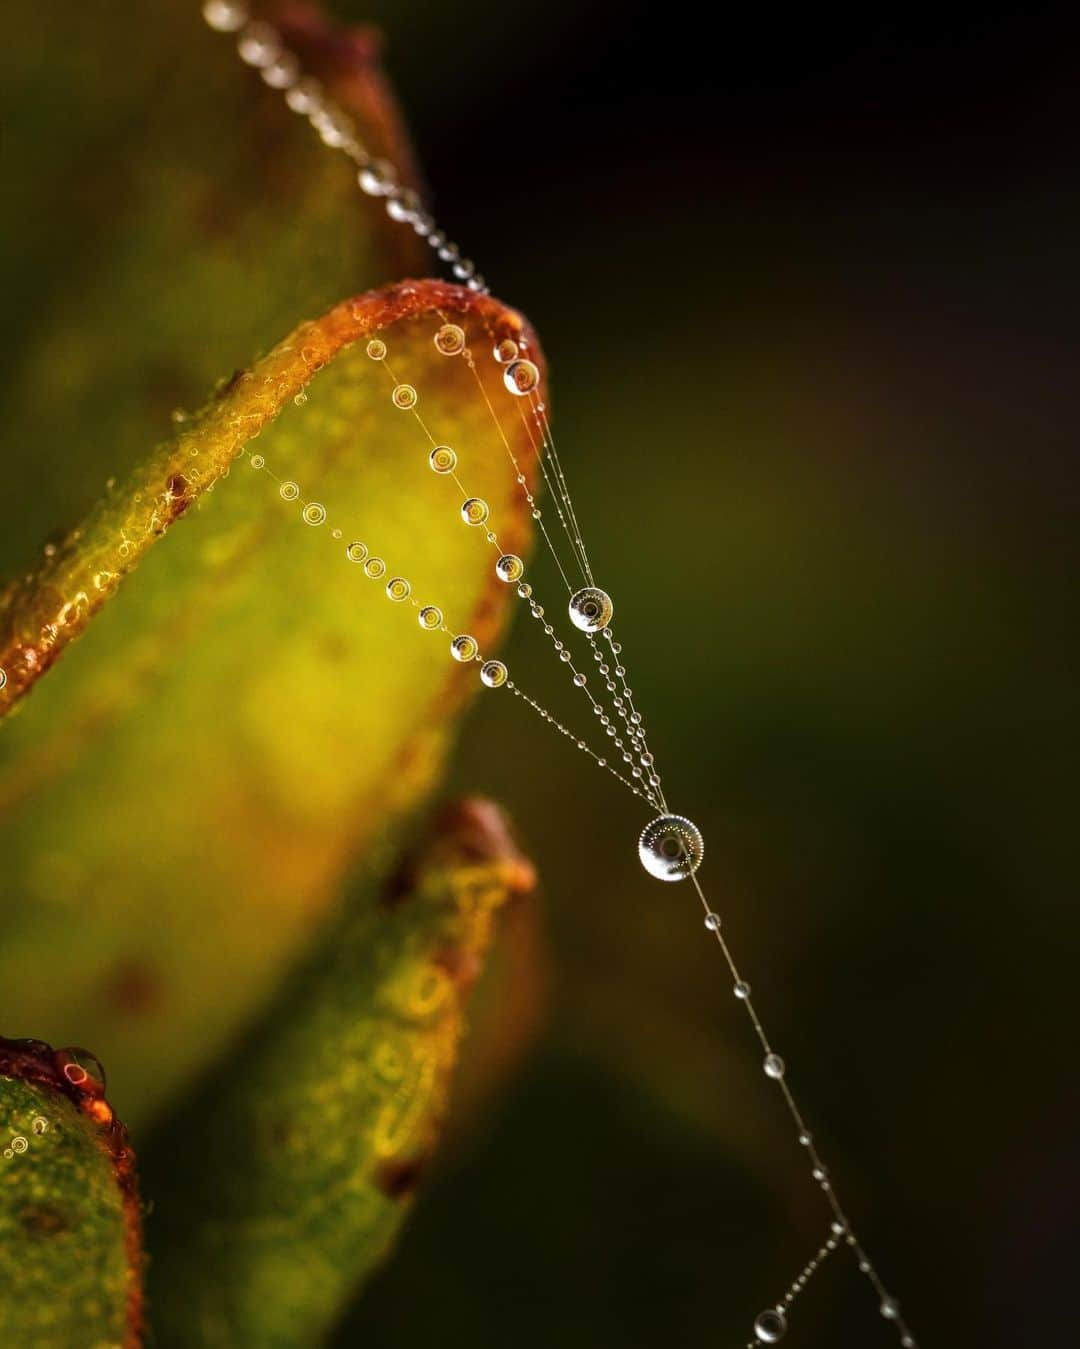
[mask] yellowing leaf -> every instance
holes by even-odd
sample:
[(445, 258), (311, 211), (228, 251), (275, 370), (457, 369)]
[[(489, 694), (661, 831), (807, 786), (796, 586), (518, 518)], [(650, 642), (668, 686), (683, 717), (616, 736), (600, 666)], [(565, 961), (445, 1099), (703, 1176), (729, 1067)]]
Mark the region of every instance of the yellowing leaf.
[[(0, 937), (0, 1013), (55, 1039), (91, 1041), (109, 1061), (125, 1117), (143, 1118), (221, 1048), (264, 997), (337, 897), (358, 850), (373, 864), (401, 814), (427, 788), (447, 742), (450, 714), (479, 685), (478, 666), (450, 660), (448, 633), (421, 631), (412, 601), (439, 606), (452, 633), (469, 633), (489, 653), (513, 589), (494, 578), (495, 547), (460, 518), (462, 492), (451, 478), (430, 472), (425, 428), (457, 449), (459, 482), (488, 503), (501, 551), (523, 552), (531, 523), (512, 457), (532, 483), (533, 435), (490, 354), (493, 340), (512, 334), (536, 347), (521, 319), (492, 300), (443, 283), (416, 281), (345, 302), (298, 329), (251, 369), (232, 378), (217, 398), (109, 496), (29, 580), (10, 589), (0, 610), (0, 665), (8, 674), (0, 699), (20, 712), (0, 726), (0, 851), (7, 922)], [(463, 326), (479, 360), (439, 354), (432, 339), (446, 317)], [(386, 562), (386, 575), (371, 581), (345, 550), (357, 538)], [(395, 377), (418, 391), (416, 412), (399, 410), (390, 400)], [(385, 582), (396, 573), (409, 578), (413, 595), (400, 605), (386, 599)], [(387, 361), (370, 360), (365, 339), (377, 331), (388, 347)], [(304, 501), (326, 508), (316, 525), (303, 523)], [(298, 483), (298, 499), (283, 500), (275, 478)], [(499, 425), (476, 384), (482, 380)]]
[(367, 885), (316, 960), (284, 993), (258, 1031), (156, 1138), (144, 1182), (155, 1204), (148, 1226), (155, 1253), (149, 1280), (156, 1344), (287, 1349), (319, 1343), (357, 1287), (378, 1265), (399, 1228), (435, 1143), (461, 1032), (465, 1000), (486, 954), (498, 908), (532, 886), (532, 871), (513, 845), (497, 809), (474, 799), (445, 811), (408, 866), (379, 885)]

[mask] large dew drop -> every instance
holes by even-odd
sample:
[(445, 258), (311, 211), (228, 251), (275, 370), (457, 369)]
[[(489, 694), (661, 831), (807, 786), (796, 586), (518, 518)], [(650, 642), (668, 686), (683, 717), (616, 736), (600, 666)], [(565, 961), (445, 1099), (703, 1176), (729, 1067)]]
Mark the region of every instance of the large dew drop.
[(524, 396), (533, 392), (538, 388), (540, 380), (538, 367), (531, 361), (522, 359), (511, 361), (506, 367), (503, 376), (505, 386), (512, 393), (518, 396)]
[(487, 503), (479, 498), (469, 498), (461, 505), (461, 517), (466, 524), (473, 526), (480, 526), (488, 520), (489, 510)]
[(498, 688), (506, 683), (508, 675), (507, 667), (503, 662), (496, 660), (491, 660), (484, 663), (481, 669), (480, 676), (483, 683), (490, 688)]
[(609, 595), (601, 589), (594, 587), (585, 587), (577, 591), (571, 596), (568, 607), (569, 616), (575, 627), (585, 632), (594, 633), (608, 627), (613, 616), (613, 604)]
[(495, 566), (497, 578), (506, 583), (514, 583), (519, 581), (524, 573), (524, 563), (519, 556), (512, 554), (503, 554), (498, 559)]
[(652, 876), (665, 881), (685, 880), (696, 872), (703, 858), (704, 845), (701, 833), (691, 821), (678, 815), (665, 815), (653, 820), (642, 832), (639, 842), (639, 856), (643, 866)]
[(457, 463), (457, 454), (449, 445), (438, 445), (433, 448), (429, 455), (429, 464), (432, 470), (439, 474), (445, 474), (452, 473)]
[(775, 1309), (769, 1309), (760, 1313), (754, 1321), (754, 1332), (758, 1342), (772, 1344), (782, 1339), (787, 1329), (786, 1319), (782, 1313)]
[(451, 643), (451, 655), (460, 662), (467, 662), (475, 659), (479, 649), (476, 639), (467, 633), (455, 636)]
[(445, 323), (439, 328), (434, 337), (434, 345), (441, 354), (448, 356), (458, 355), (464, 349), (466, 338), (464, 330), (458, 325), (450, 323)]

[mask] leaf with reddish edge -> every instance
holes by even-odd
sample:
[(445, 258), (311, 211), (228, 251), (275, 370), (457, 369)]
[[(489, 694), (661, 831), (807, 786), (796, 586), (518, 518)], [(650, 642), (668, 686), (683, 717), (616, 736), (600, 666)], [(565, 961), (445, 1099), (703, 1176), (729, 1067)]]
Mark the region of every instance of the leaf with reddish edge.
[(86, 1051), (53, 1050), (42, 1041), (0, 1039), (0, 1288), (7, 1290), (0, 1297), (0, 1340), (6, 1345), (25, 1345), (40, 1349), (68, 1349), (77, 1345), (113, 1345), (133, 1349), (141, 1343), (143, 1325), (141, 1216), (134, 1157), (127, 1135), (104, 1096), (103, 1074)]
[[(412, 230), (388, 219), (383, 205), (360, 192), (352, 160), (324, 145), (310, 125), (236, 55), (236, 38), (211, 31), (201, 19), (198, 0), (139, 5), (83, 0), (78, 4), (26, 6), (5, 34), (4, 168), (15, 190), (0, 238), (0, 286), (5, 296), (4, 358), (0, 365), (0, 396), (3, 402), (5, 511), (0, 528), (0, 578), (22, 568), (58, 528), (78, 521), (110, 475), (122, 475), (170, 430), (170, 418), (198, 405), (215, 382), (269, 347), (305, 316), (317, 315), (342, 297), (432, 268), (430, 252)], [(335, 23), (318, 6), (291, 4), (284, 20), (307, 69), (351, 118), (370, 152), (393, 160), (407, 183), (417, 178), (402, 118), (379, 66), (375, 35)]]
[(528, 894), (534, 870), (515, 845), (500, 812), (488, 802), (467, 799), (444, 811), (407, 862), (390, 879), (367, 887), (308, 968), (280, 997), (260, 1028), (153, 1142), (144, 1182), (155, 1207), (149, 1225), (155, 1252), (150, 1281), (156, 1344), (222, 1349), (251, 1344), (263, 1349), (300, 1349), (320, 1342), (360, 1283), (380, 1265), (401, 1224), (439, 1133), (470, 989), (483, 966), (496, 915), (506, 902)]
[[(11, 587), (0, 607), (0, 663), (9, 674), (1, 705), (20, 709), (0, 727), (0, 845), (10, 920), (0, 935), (0, 1011), (41, 1026), (53, 1039), (88, 1038), (108, 1056), (126, 1119), (146, 1118), (237, 1032), (337, 901), (357, 855), (373, 870), (395, 845), (397, 823), (430, 786), (448, 740), (453, 713), (480, 684), (476, 667), (450, 661), (447, 635), (421, 632), (411, 605), (395, 605), (344, 556), (349, 538), (360, 537), (413, 583), (416, 598), (440, 605), (454, 630), (470, 632), (488, 654), (500, 631), (514, 590), (495, 579), (493, 548), (458, 518), (458, 489), (427, 467), (429, 444), (412, 415), (392, 407), (387, 365), (418, 388), (426, 426), (458, 448), (461, 480), (490, 503), (501, 549), (526, 552), (532, 520), (509, 457), (464, 357), (439, 355), (432, 340), (445, 315), (465, 327), (484, 384), (531, 490), (537, 474), (531, 433), (490, 354), (494, 339), (514, 335), (542, 365), (535, 338), (518, 314), (460, 287), (431, 281), (406, 283), (343, 302), (296, 331), (227, 387), (106, 499), (29, 579)], [(313, 530), (242, 454), (254, 435), (269, 468), (327, 507), (328, 521)], [(376, 331), (389, 343), (389, 363), (370, 361), (365, 340)]]

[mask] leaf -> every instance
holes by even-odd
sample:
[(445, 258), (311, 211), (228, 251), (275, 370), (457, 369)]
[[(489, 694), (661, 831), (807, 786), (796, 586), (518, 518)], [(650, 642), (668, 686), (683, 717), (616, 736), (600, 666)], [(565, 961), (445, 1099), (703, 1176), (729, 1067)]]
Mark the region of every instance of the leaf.
[[(427, 466), (428, 445), (413, 414), (392, 407), (387, 364), (418, 387), (425, 424), (458, 447), (462, 480), (490, 503), (500, 548), (523, 552), (530, 522), (510, 460), (464, 358), (440, 356), (431, 341), (444, 313), (457, 317), (479, 353), (508, 333), (536, 346), (520, 318), (488, 298), (442, 283), (417, 281), (344, 302), (296, 331), (223, 392), (105, 500), (29, 580), (9, 589), (0, 612), (0, 664), (9, 677), (0, 697), (20, 710), (0, 727), (0, 850), (7, 918), (0, 947), (0, 1012), (39, 1026), (54, 1039), (89, 1038), (110, 1058), (124, 1115), (135, 1123), (161, 1104), (239, 1029), (333, 907), (357, 852), (372, 866), (394, 846), (394, 825), (428, 787), (446, 745), (451, 714), (478, 685), (477, 668), (450, 661), (448, 637), (420, 631), (411, 604), (395, 605), (344, 556), (347, 542), (358, 536), (413, 582), (415, 598), (440, 605), (454, 631), (472, 633), (486, 653), (498, 636), (511, 588), (494, 579), (494, 549), (459, 519), (460, 492)], [(476, 363), (525, 474), (533, 473), (533, 446), (491, 357)], [(236, 458), (255, 434), (269, 469), (327, 507), (326, 523), (310, 529), (265, 473)], [(362, 339), (378, 329), (390, 347), (389, 363), (370, 361)]]
[(0, 1339), (6, 1345), (32, 1345), (36, 1349), (71, 1349), (75, 1346), (136, 1346), (141, 1343), (142, 1316), (140, 1214), (133, 1155), (124, 1130), (104, 1098), (102, 1081), (88, 1074), (87, 1057), (78, 1051), (54, 1051), (41, 1041), (0, 1040)]
[(330, 1328), (358, 1282), (377, 1265), (393, 1238), (433, 1146), (462, 1027), (463, 1002), (482, 964), (497, 908), (533, 885), (532, 869), (513, 846), (499, 812), (485, 802), (467, 801), (445, 813), (413, 861), (380, 889), (367, 887), (314, 963), (279, 1000), (259, 1031), (155, 1141), (145, 1184), (154, 1204), (150, 1235), (157, 1238), (150, 1291), (156, 1344), (308, 1349)]
[[(6, 443), (0, 577), (23, 567), (55, 530), (81, 518), (109, 475), (122, 475), (170, 430), (170, 412), (199, 405), (216, 381), (269, 347), (306, 316), (318, 314), (343, 297), (428, 267), (429, 249), (357, 189), (355, 166), (342, 154), (329, 151), (307, 123), (237, 57), (235, 39), (211, 32), (201, 20), (198, 3), (120, 6), (109, 0), (84, 0), (81, 4), (28, 6), (5, 36), (4, 168), (15, 200), (0, 237), (0, 273), (5, 305), (5, 356), (0, 372)], [(336, 26), (311, 6), (290, 5), (289, 40), (339, 104), (349, 110), (372, 153), (389, 155), (409, 182), (416, 177), (401, 121), (378, 66), (378, 45), (371, 33)]]

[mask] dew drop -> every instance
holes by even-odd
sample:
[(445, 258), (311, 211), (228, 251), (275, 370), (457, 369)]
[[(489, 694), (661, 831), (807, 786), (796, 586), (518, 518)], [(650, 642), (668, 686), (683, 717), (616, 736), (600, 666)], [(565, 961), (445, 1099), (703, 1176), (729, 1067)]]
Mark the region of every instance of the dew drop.
[(29, 1145), (27, 1138), (21, 1135), (16, 1135), (11, 1140), (10, 1146), (13, 1153), (21, 1155), (27, 1152)]
[(586, 677), (583, 673), (577, 672), (573, 678), (573, 683), (578, 687), (584, 687), (587, 681)]
[(734, 994), (737, 999), (744, 1001), (749, 998), (751, 991), (751, 987), (749, 983), (743, 980), (739, 980), (734, 987)]
[(540, 378), (538, 368), (533, 362), (522, 359), (510, 361), (505, 370), (503, 376), (505, 386), (512, 394), (523, 396), (532, 392), (538, 387)]
[(276, 31), (267, 23), (255, 21), (248, 24), (243, 31), (237, 45), (237, 49), (242, 61), (256, 68), (263, 68), (273, 63), (281, 55), (281, 45)]
[(496, 660), (490, 660), (483, 664), (480, 674), (482, 682), (489, 688), (497, 688), (506, 683), (508, 676), (507, 666), (503, 662)]
[[(393, 190), (396, 180), (396, 174), (392, 165), (387, 160), (377, 159), (364, 166), (358, 173), (358, 182), (362, 191), (371, 196), (384, 196)], [(381, 355), (373, 359), (382, 359)]]
[(899, 1313), (899, 1305), (895, 1299), (890, 1296), (885, 1296), (882, 1300), (880, 1306), (880, 1314), (887, 1319), (896, 1319)]
[(106, 1083), (104, 1068), (96, 1056), (87, 1050), (79, 1048), (70, 1048), (56, 1051), (55, 1060), (67, 1081), (75, 1086), (104, 1092)]
[(457, 462), (456, 452), (450, 447), (446, 445), (438, 445), (433, 448), (429, 455), (429, 464), (433, 471), (440, 474), (449, 474), (455, 469)]
[(438, 629), (442, 623), (443, 616), (441, 611), (437, 606), (428, 605), (420, 609), (418, 615), (418, 622), (421, 628), (429, 631)]
[(498, 558), (495, 567), (497, 578), (506, 583), (517, 583), (524, 574), (524, 564), (521, 558), (512, 554), (504, 554)]
[(367, 556), (368, 552), (367, 545), (360, 541), (356, 540), (347, 545), (345, 552), (349, 561), (356, 563), (362, 563)]
[(387, 354), (387, 345), (382, 339), (376, 338), (372, 338), (367, 344), (366, 349), (366, 353), (370, 359), (377, 361), (384, 360)]
[(434, 345), (439, 352), (446, 356), (453, 356), (461, 353), (464, 348), (466, 340), (466, 335), (464, 331), (458, 324), (446, 323), (439, 328), (434, 337)]
[(393, 186), (386, 194), (386, 211), (390, 218), (400, 223), (410, 223), (415, 220), (422, 210), (421, 202), (417, 193), (410, 189)]
[(283, 51), (274, 62), (262, 70), (262, 77), (265, 83), (272, 88), (280, 90), (287, 90), (296, 83), (300, 72), (298, 60), (291, 53)]
[(782, 1057), (774, 1053), (770, 1053), (765, 1058), (763, 1064), (764, 1071), (767, 1076), (774, 1080), (781, 1080), (785, 1076), (786, 1066)]
[(379, 579), (386, 573), (386, 562), (378, 556), (374, 556), (367, 559), (364, 565), (365, 575), (371, 579)]
[(688, 878), (696, 872), (702, 860), (704, 848), (701, 833), (691, 821), (678, 815), (664, 815), (652, 821), (643, 831), (639, 840), (639, 858), (650, 875), (665, 881), (676, 881)]
[(505, 338), (496, 343), (493, 350), (494, 359), (501, 364), (508, 364), (518, 358), (520, 354), (518, 343), (510, 338)]
[(396, 602), (402, 602), (410, 596), (412, 586), (406, 578), (398, 576), (387, 582), (386, 593), (389, 599)]
[(524, 599), (529, 599), (533, 593), (531, 584), (527, 582), (523, 582), (517, 586), (517, 592), (519, 596)]
[(754, 1321), (754, 1332), (757, 1339), (763, 1343), (775, 1343), (782, 1339), (787, 1329), (786, 1319), (782, 1313), (775, 1309), (769, 1309), (760, 1313)]
[(310, 502), (303, 508), (302, 517), (304, 522), (311, 526), (319, 526), (323, 524), (327, 517), (326, 508), (321, 503), (315, 502)]
[(6, 685), (8, 681), (8, 677), (6, 671), (0, 668), (0, 690), (2, 690)]
[(613, 604), (608, 594), (597, 587), (583, 587), (571, 596), (568, 607), (569, 616), (572, 622), (579, 630), (592, 633), (607, 628), (613, 616)]
[(31, 1127), (34, 1134), (40, 1136), (47, 1132), (49, 1128), (49, 1121), (43, 1116), (34, 1116)]
[(489, 512), (488, 504), (483, 500), (475, 497), (466, 500), (461, 507), (461, 518), (467, 525), (478, 526), (486, 522)]
[(222, 32), (236, 32), (248, 21), (248, 6), (236, 0), (206, 0), (202, 8), (204, 20), (214, 30)]
[(300, 489), (298, 484), (293, 481), (286, 481), (281, 483), (279, 490), (279, 494), (283, 500), (290, 501), (296, 500), (300, 494)]
[(451, 643), (451, 653), (454, 659), (460, 662), (467, 662), (475, 659), (479, 649), (476, 639), (467, 633), (454, 637)]
[(260, 470), (265, 467), (265, 458), (260, 454), (255, 454), (250, 457), (250, 464), (253, 469)]
[[(721, 928), (721, 920), (719, 915), (714, 912), (710, 912), (706, 914), (704, 921), (705, 925), (708, 931), (715, 932)], [(640, 776), (640, 770), (636, 771)]]
[(322, 106), (322, 90), (318, 82), (312, 79), (304, 79), (293, 85), (285, 95), (285, 102), (292, 111), (302, 115), (311, 115), (317, 113)]
[(308, 394), (304, 391), (299, 391), (294, 397), (293, 402), (298, 407), (303, 407), (308, 402)]
[(408, 384), (402, 383), (395, 386), (392, 392), (392, 401), (395, 407), (401, 410), (412, 410), (418, 402), (418, 396), (414, 387)]

